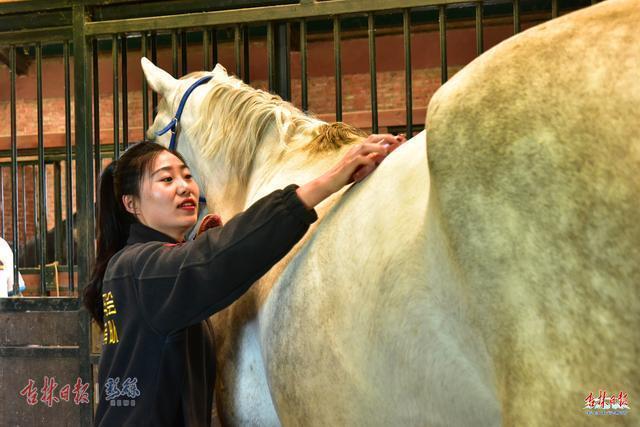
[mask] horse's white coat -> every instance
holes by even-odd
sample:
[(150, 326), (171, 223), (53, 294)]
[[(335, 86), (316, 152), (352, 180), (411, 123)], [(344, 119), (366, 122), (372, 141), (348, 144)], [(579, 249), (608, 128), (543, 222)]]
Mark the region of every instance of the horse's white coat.
[[(473, 324), (478, 326), (494, 365), (505, 425), (587, 425), (594, 419), (582, 412), (587, 394), (604, 392), (640, 396), (640, 221), (640, 48), (640, 0), (611, 0), (542, 24), (500, 44), (465, 67), (435, 94), (428, 109), (429, 160), (434, 198), (443, 213), (443, 227), (450, 242), (452, 257), (459, 261), (469, 293), (477, 299), (468, 314)], [(640, 425), (638, 412), (630, 401), (631, 411), (627, 416), (607, 416), (606, 423)]]
[[(13, 291), (14, 281), (13, 253), (11, 247), (4, 239), (0, 238), (0, 263), (1, 267), (0, 272), (0, 298), (8, 296), (8, 293)], [(19, 272), (19, 288), (24, 291), (25, 285), (23, 278)]]
[[(393, 153), (370, 178), (347, 191), (325, 215), (310, 239), (294, 258), (273, 287), (259, 318), (264, 331), (263, 350), (270, 375), (271, 392), (283, 424), (338, 425), (402, 425), (439, 423), (445, 420), (453, 425), (469, 424), (474, 420), (488, 425), (499, 422), (499, 410), (490, 363), (482, 344), (474, 336), (465, 317), (466, 305), (456, 269), (447, 255), (447, 245), (438, 223), (437, 212), (429, 203), (429, 179), (424, 132)], [(450, 413), (451, 401), (465, 402), (464, 406)]]
[[(584, 397), (603, 389), (627, 392), (631, 403), (640, 395), (638, 357), (640, 314), (640, 224), (637, 219), (639, 184), (640, 53), (637, 48), (640, 8), (637, 0), (613, 0), (522, 33), (488, 52), (459, 73), (435, 95), (429, 109), (429, 159), (424, 134), (420, 134), (388, 157), (371, 177), (319, 205), (320, 219), (299, 245), (240, 300), (215, 318), (218, 348), (220, 414), (226, 423), (237, 425), (512, 425), (584, 425), (593, 420), (583, 413)], [(268, 133), (256, 149), (248, 184), (228, 200), (221, 197), (230, 181), (225, 158), (204, 159), (184, 132), (178, 146), (207, 185), (207, 197), (213, 210), (227, 218), (269, 192), (292, 182), (302, 184), (327, 170), (348, 148), (312, 155), (295, 145), (284, 153), (274, 133)], [(148, 81), (175, 105), (172, 111), (162, 109), (154, 127), (165, 125), (181, 94), (195, 78), (176, 81), (143, 60)], [(205, 86), (194, 91), (183, 116), (184, 129), (194, 125), (207, 90)], [(638, 425), (633, 403), (630, 415), (614, 418), (619, 424)], [(217, 66), (213, 83), (235, 81)]]

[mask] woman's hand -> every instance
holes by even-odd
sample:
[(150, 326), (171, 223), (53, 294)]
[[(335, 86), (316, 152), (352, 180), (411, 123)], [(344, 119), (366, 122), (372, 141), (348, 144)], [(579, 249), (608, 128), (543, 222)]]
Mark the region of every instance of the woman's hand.
[(407, 140), (403, 135), (394, 136), (389, 134), (371, 134), (360, 144), (353, 146), (337, 164), (327, 172), (318, 178), (298, 188), (297, 195), (309, 210), (332, 194), (351, 182), (359, 182), (371, 173), (384, 159), (390, 153)]
[(208, 229), (217, 227), (223, 225), (220, 216), (216, 214), (207, 214), (202, 220), (197, 232), (196, 237)]

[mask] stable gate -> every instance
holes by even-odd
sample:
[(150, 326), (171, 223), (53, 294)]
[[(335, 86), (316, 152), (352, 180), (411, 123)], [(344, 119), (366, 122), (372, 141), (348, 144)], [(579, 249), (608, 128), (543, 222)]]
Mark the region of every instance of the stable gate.
[[(95, 252), (94, 233), (95, 180), (105, 163), (119, 156), (132, 140), (140, 140), (147, 131), (158, 101), (155, 94), (150, 94), (137, 63), (143, 55), (179, 76), (198, 69), (210, 69), (221, 60), (229, 71), (256, 85), (272, 90), (304, 110), (318, 110), (318, 98), (332, 98), (331, 109), (318, 114), (325, 120), (346, 121), (371, 131), (402, 131), (411, 136), (423, 127), (429, 93), (422, 93), (421, 64), (432, 62), (437, 87), (463, 64), (506, 36), (558, 15), (563, 12), (592, 4), (591, 0), (491, 1), (462, 2), (455, 0), (247, 0), (210, 2), (198, 0), (180, 1), (87, 0), (76, 2), (52, 0), (47, 2), (19, 1), (0, 4), (0, 58), (12, 72), (0, 73), (0, 123), (7, 123), (5, 133), (0, 126), (0, 221), (2, 237), (10, 242), (14, 253), (13, 293), (20, 294), (19, 273), (25, 276), (27, 297), (0, 298), (0, 396), (0, 425), (91, 425), (97, 387), (93, 380), (101, 343), (78, 297), (88, 278)], [(393, 100), (400, 111), (388, 112), (384, 56), (395, 50), (401, 57), (402, 70), (389, 77), (400, 101)], [(365, 51), (366, 80), (351, 78), (345, 67), (353, 67), (352, 54)], [(322, 63), (318, 55), (328, 62), (331, 72), (319, 93), (313, 63)], [(35, 78), (35, 94), (17, 74), (30, 67)], [(350, 92), (358, 83), (368, 94), (360, 98)], [(389, 49), (386, 37), (397, 37), (395, 48)], [(471, 53), (459, 54), (467, 44)], [(329, 51), (315, 49), (330, 44)]]

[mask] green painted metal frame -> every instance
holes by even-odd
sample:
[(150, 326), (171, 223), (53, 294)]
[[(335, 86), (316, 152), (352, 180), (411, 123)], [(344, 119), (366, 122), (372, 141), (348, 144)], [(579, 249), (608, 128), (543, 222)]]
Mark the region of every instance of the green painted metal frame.
[(32, 297), (24, 297), (22, 298), (0, 298), (0, 311), (5, 312), (43, 311), (74, 311), (79, 309), (81, 305), (79, 298), (67, 297), (52, 297), (48, 298)]
[[(78, 275), (79, 283), (87, 283), (89, 278), (90, 270), (95, 258), (94, 229), (94, 178), (92, 132), (92, 76), (90, 66), (90, 54), (91, 48), (90, 41), (85, 32), (88, 15), (86, 6), (81, 4), (74, 4), (72, 9), (73, 13), (74, 73), (74, 97), (76, 152), (76, 192), (78, 243)], [(91, 337), (90, 316), (86, 310), (79, 310), (79, 336), (78, 342), (80, 351), (79, 364), (81, 377), (89, 379), (93, 375), (90, 359)], [(81, 406), (81, 424), (88, 426), (92, 424), (93, 417), (94, 395), (90, 393), (89, 405)]]
[(152, 31), (188, 28), (203, 28), (213, 26), (277, 21), (330, 16), (356, 14), (365, 14), (371, 12), (451, 4), (468, 3), (460, 0), (331, 0), (333, 1), (313, 2), (304, 1), (297, 4), (281, 5), (249, 8), (236, 10), (228, 10), (183, 14), (168, 16), (113, 20), (98, 22), (89, 22), (86, 26), (86, 34), (90, 36), (105, 35), (116, 33), (138, 33), (142, 31)]

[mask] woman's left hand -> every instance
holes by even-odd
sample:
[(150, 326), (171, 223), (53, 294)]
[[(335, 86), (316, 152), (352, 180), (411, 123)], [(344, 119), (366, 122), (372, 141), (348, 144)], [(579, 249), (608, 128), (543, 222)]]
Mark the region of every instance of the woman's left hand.
[(200, 225), (196, 234), (196, 237), (205, 231), (211, 228), (216, 228), (214, 227), (222, 226), (222, 221), (219, 215), (215, 214), (207, 214), (203, 219)]
[(375, 164), (371, 165), (363, 165), (356, 169), (351, 178), (353, 182), (359, 182), (371, 173), (382, 161), (389, 154), (399, 147), (402, 143), (406, 142), (406, 138), (404, 134), (400, 134), (396, 136), (388, 134), (370, 134), (363, 142), (363, 144), (370, 143), (379, 144), (386, 148), (386, 154), (382, 156), (377, 154), (370, 155)]
[(297, 189), (297, 195), (307, 208), (312, 208), (329, 196), (339, 190), (345, 185), (363, 180), (367, 176), (383, 161), (386, 156), (407, 140), (403, 135), (394, 136), (390, 134), (372, 134), (361, 143), (353, 146), (334, 167), (321, 176)]

